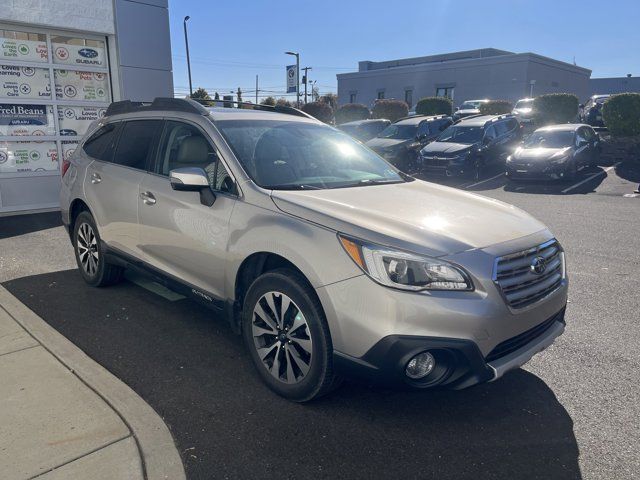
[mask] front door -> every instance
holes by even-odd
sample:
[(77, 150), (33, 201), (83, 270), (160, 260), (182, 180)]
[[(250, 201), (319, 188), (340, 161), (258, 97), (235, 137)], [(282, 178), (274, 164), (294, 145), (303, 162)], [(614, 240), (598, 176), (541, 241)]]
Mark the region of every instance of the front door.
[[(196, 294), (205, 295), (206, 300), (220, 300), (225, 297), (224, 284), (226, 257), (230, 217), (237, 198), (234, 184), (213, 143), (197, 125), (175, 120), (167, 120), (154, 166), (141, 182), (138, 202), (140, 226), (140, 247), (151, 266), (191, 286)], [(201, 204), (199, 192), (172, 190), (169, 179), (169, 171), (186, 167), (202, 168), (206, 172), (217, 199), (211, 207)]]

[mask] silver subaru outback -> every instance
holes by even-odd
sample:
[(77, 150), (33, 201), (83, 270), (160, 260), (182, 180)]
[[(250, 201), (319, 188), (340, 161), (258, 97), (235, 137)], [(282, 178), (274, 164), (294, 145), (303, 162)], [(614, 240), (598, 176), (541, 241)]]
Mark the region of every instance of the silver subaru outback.
[(207, 108), (189, 100), (159, 98), (150, 104), (112, 103), (103, 119), (91, 128), (70, 159), (62, 163), (61, 215), (70, 235), (80, 273), (88, 284), (101, 287), (121, 280), (124, 269), (136, 269), (224, 314), (235, 331), (242, 335), (260, 377), (275, 392), (294, 401), (307, 401), (331, 391), (344, 376), (360, 376), (376, 382), (422, 388), (445, 386), (458, 389), (496, 379), (526, 362), (563, 332), (567, 291), (564, 252), (548, 228), (521, 210), (501, 202), (408, 177), (354, 139), (291, 108), (255, 106), (251, 109)]

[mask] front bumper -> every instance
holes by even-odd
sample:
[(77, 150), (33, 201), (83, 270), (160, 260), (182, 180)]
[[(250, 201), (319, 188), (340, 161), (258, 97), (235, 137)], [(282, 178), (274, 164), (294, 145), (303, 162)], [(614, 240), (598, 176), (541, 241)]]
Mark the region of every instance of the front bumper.
[(546, 180), (559, 180), (564, 178), (567, 174), (569, 162), (559, 164), (543, 163), (538, 164), (534, 162), (529, 164), (523, 162), (521, 163), (507, 163), (505, 174), (508, 178), (515, 179)]

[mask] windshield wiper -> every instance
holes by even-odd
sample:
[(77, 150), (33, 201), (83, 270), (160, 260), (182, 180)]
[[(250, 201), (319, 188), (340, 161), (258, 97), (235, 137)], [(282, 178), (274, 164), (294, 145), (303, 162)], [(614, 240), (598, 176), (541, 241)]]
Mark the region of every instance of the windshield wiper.
[(398, 180), (380, 179), (363, 179), (359, 181), (357, 185), (379, 185), (384, 184), (403, 183), (402, 179)]
[(316, 186), (307, 184), (295, 184), (286, 184), (270, 186), (265, 186), (264, 188), (275, 190), (314, 190), (323, 189), (323, 187)]

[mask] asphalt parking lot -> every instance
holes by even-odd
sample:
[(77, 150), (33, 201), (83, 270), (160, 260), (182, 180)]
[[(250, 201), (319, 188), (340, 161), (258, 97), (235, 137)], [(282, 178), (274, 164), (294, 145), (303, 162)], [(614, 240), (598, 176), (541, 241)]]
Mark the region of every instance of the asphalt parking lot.
[(443, 391), (421, 392), (395, 391), (349, 382), (331, 395), (308, 405), (293, 404), (271, 394), (260, 382), (240, 341), (221, 319), (194, 302), (150, 286), (137, 278), (106, 290), (87, 287), (73, 267), (72, 249), (54, 214), (0, 220), (0, 280), (6, 288), (89, 355), (127, 383), (163, 417), (175, 438), (189, 478), (547, 478), (636, 478), (640, 469), (640, 386), (638, 382), (640, 331), (636, 325), (640, 304), (640, 225), (640, 198), (629, 196), (640, 180), (630, 165), (613, 163), (582, 172), (572, 184), (510, 183), (497, 171), (487, 171), (479, 181), (447, 180), (448, 184), (517, 205), (549, 225), (567, 251), (570, 286), (566, 333), (552, 346), (521, 369), (496, 382), (457, 392)]

